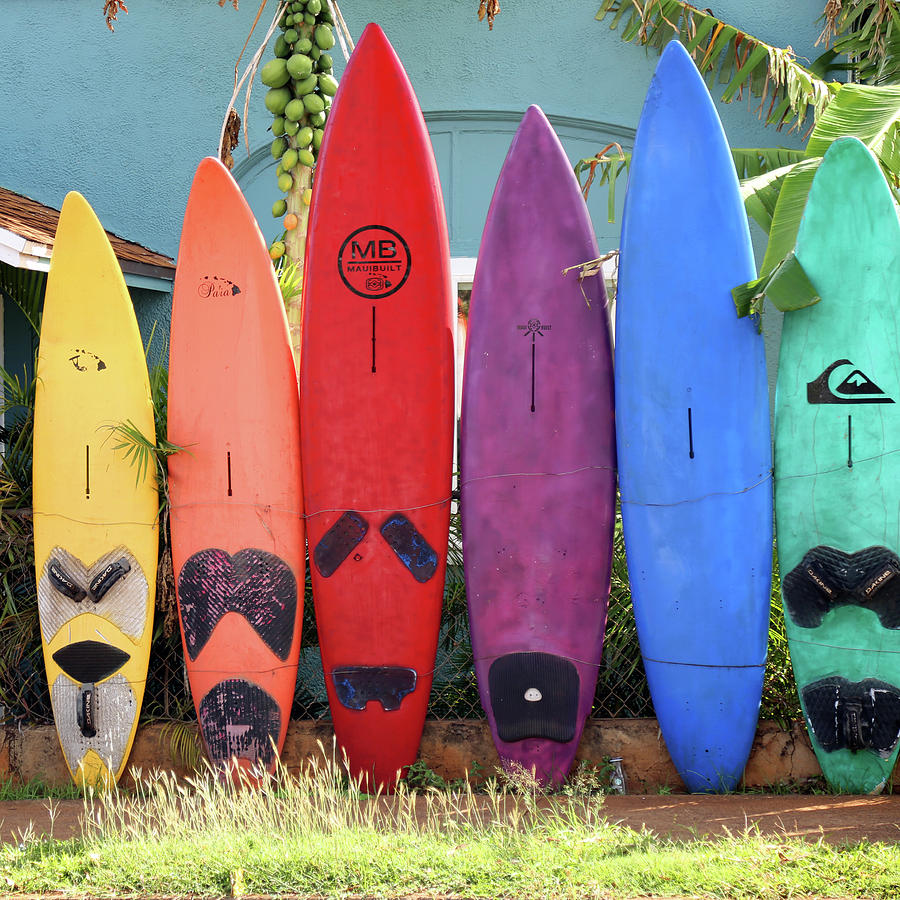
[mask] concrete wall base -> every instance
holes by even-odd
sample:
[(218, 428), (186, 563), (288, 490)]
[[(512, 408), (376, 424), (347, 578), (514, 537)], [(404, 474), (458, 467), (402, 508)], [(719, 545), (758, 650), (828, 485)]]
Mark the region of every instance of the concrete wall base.
[[(577, 757), (600, 766), (604, 756), (622, 756), (630, 793), (684, 792), (684, 785), (676, 774), (655, 719), (597, 719), (588, 721)], [(798, 784), (821, 774), (803, 723), (794, 723), (788, 732), (773, 722), (760, 722), (745, 774), (745, 787), (759, 789)], [(464, 777), (476, 761), (488, 775), (500, 764), (486, 722), (482, 720), (427, 721), (419, 755), (429, 767), (447, 780)], [(0, 749), (0, 777), (20, 782), (39, 779), (50, 785), (64, 785), (70, 780), (53, 726), (37, 726), (20, 729), (7, 726)], [(178, 726), (178, 730), (157, 722), (139, 729), (122, 783), (125, 787), (132, 785), (136, 772), (163, 769), (183, 776), (191, 772), (177, 751), (176, 733), (196, 741), (196, 726)], [(291, 721), (282, 758), (288, 769), (297, 769), (311, 757), (334, 754), (334, 737), (330, 721)]]

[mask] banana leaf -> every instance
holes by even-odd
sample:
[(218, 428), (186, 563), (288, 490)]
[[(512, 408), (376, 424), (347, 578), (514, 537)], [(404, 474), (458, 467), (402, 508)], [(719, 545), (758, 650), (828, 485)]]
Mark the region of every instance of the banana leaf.
[(814, 121), (823, 113), (839, 87), (837, 83), (824, 81), (817, 73), (799, 64), (790, 50), (772, 46), (719, 19), (708, 10), (701, 10), (681, 0), (604, 0), (595, 18), (601, 21), (611, 16), (610, 29), (620, 28), (623, 40), (653, 47), (660, 52), (671, 38), (678, 38), (692, 55), (701, 73), (709, 84), (718, 83), (725, 85), (720, 98), (725, 102), (743, 98), (745, 91), (761, 99), (757, 111), (760, 118), (780, 129), (787, 125), (792, 130), (802, 130), (811, 111)]
[(871, 87), (866, 85), (846, 84), (840, 90), (833, 101), (817, 122), (810, 137), (806, 150), (806, 157), (821, 157), (834, 140), (848, 135), (855, 136), (868, 146), (888, 169), (895, 173), (900, 171), (900, 156), (897, 145), (897, 131), (900, 120), (900, 86)]
[(738, 316), (743, 317), (761, 313), (764, 300), (766, 295), (780, 311), (791, 311), (812, 305), (820, 300), (815, 288), (791, 249), (770, 274), (734, 288), (732, 294)]

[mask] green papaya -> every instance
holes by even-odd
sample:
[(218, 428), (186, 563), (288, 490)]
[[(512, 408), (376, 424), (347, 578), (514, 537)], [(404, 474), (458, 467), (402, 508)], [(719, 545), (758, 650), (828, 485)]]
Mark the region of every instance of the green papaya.
[(323, 111), (309, 115), (309, 123), (315, 128), (323, 127), (327, 119), (327, 114)]
[(290, 28), (285, 31), (284, 37), (287, 43), (293, 44), (298, 41), (299, 36), (298, 32), (294, 28)]
[(305, 127), (301, 128), (296, 137), (296, 143), (299, 148), (307, 148), (313, 140), (314, 136), (313, 129), (306, 125)]
[(325, 103), (323, 99), (319, 94), (313, 93), (308, 93), (303, 98), (303, 105), (308, 113), (313, 115), (323, 113), (325, 107)]
[(290, 75), (287, 68), (287, 64), (284, 59), (276, 57), (270, 60), (264, 65), (260, 71), (260, 77), (264, 85), (276, 88), (281, 87), (287, 83), (290, 79)]
[(283, 117), (279, 116), (274, 119), (271, 128), (274, 137), (281, 137), (285, 132), (285, 121)]
[(312, 74), (301, 80), (296, 80), (292, 82), (291, 88), (295, 97), (301, 97), (312, 92), (316, 89), (318, 82), (318, 76)]
[(299, 121), (289, 119), (285, 119), (285, 123), (284, 127), (286, 135), (292, 136), (296, 135), (300, 128), (301, 127)]
[(293, 179), (291, 175), (287, 173), (282, 173), (278, 179), (278, 188), (284, 193), (288, 193), (291, 189), (293, 185)]
[(283, 58), (290, 56), (291, 52), (290, 46), (287, 43), (282, 35), (279, 35), (276, 39), (274, 46), (274, 52), (275, 56)]
[(316, 128), (313, 132), (312, 144), (315, 150), (319, 150), (321, 146), (324, 135), (324, 130), (320, 128)]
[(313, 65), (312, 60), (306, 55), (302, 53), (294, 53), (287, 61), (286, 68), (289, 73), (291, 78), (298, 79), (307, 78), (312, 71)]
[[(288, 14), (285, 19), (285, 26), (289, 28), (293, 26), (295, 21), (295, 15)], [(302, 16), (301, 19), (302, 21)]]
[(272, 142), (270, 150), (273, 158), (276, 159), (280, 159), (284, 153), (287, 147), (287, 141), (282, 137), (277, 137)]
[(329, 26), (322, 24), (316, 27), (314, 35), (316, 45), (322, 50), (329, 50), (335, 45), (335, 39), (332, 30)]
[(299, 162), (303, 165), (309, 167), (313, 166), (315, 162), (315, 158), (312, 152), (307, 149), (303, 149), (298, 153)]
[(285, 105), (284, 113), (286, 119), (298, 122), (303, 116), (305, 112), (305, 108), (301, 99), (293, 99)]
[(273, 205), (272, 210), (272, 214), (274, 218), (279, 218), (286, 213), (286, 201), (283, 199), (276, 201)]
[(320, 57), (322, 52), (320, 48), (314, 45), (309, 52), (310, 57), (314, 60), (318, 60)]
[(333, 68), (333, 60), (332, 55), (322, 52), (317, 63), (317, 70), (324, 72), (331, 72)]
[(298, 159), (298, 151), (293, 148), (288, 148), (284, 153), (281, 159), (281, 163), (284, 171), (288, 172), (296, 166)]
[(274, 115), (279, 116), (283, 114), (286, 105), (292, 98), (291, 91), (285, 87), (272, 88), (265, 94), (265, 104), (268, 110)]
[(321, 0), (307, 0), (306, 7), (306, 12), (315, 16), (319, 14), (322, 8)]
[(296, 44), (295, 48), (294, 48), (297, 53), (305, 54), (309, 54), (313, 46), (312, 41), (308, 38), (301, 38)]
[(338, 83), (331, 75), (323, 73), (318, 76), (318, 84), (319, 88), (324, 95), (331, 97), (335, 95), (338, 87)]
[(308, 12), (303, 14), (303, 18), (305, 23), (310, 26), (314, 26), (316, 22), (316, 17)]

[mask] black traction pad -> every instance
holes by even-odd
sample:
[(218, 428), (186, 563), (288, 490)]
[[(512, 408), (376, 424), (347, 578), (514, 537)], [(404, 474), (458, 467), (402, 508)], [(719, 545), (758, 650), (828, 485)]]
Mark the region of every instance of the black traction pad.
[(337, 696), (342, 705), (352, 710), (364, 710), (369, 701), (379, 701), (386, 712), (399, 709), (405, 696), (415, 690), (417, 679), (417, 673), (413, 668), (390, 666), (346, 666), (337, 668), (332, 671), (332, 678)]
[(216, 763), (224, 763), (233, 758), (258, 761), (267, 767), (273, 761), (281, 726), (280, 710), (273, 697), (259, 686), (241, 679), (229, 679), (218, 683), (203, 698), (199, 707), (199, 723), (210, 759)]
[(83, 684), (100, 682), (116, 673), (130, 659), (130, 655), (119, 648), (103, 642), (88, 640), (66, 645), (55, 652), (52, 657), (66, 675), (78, 684)]
[(539, 652), (518, 652), (497, 658), (490, 666), (488, 679), (490, 700), (499, 738), (506, 743), (532, 738), (543, 738), (563, 743), (573, 740), (576, 730), (580, 683), (576, 666), (565, 657)]
[(435, 573), (438, 566), (438, 556), (436, 552), (408, 518), (399, 512), (387, 517), (380, 530), (382, 535), (402, 563), (419, 583), (426, 583)]
[(366, 520), (356, 511), (347, 511), (332, 525), (319, 541), (314, 550), (313, 559), (320, 574), (326, 578), (333, 574), (365, 536), (369, 526)]
[(279, 556), (257, 549), (242, 549), (232, 556), (223, 550), (212, 548), (195, 553), (185, 562), (178, 576), (178, 598), (186, 645), (191, 659), (195, 659), (207, 642), (217, 624), (226, 613), (235, 612), (243, 616), (269, 648), (283, 661), (287, 658), (292, 645), (297, 605), (297, 581), (290, 567)]
[(811, 729), (822, 748), (829, 753), (840, 749), (859, 750), (870, 750), (883, 759), (889, 758), (900, 737), (900, 690), (893, 685), (874, 679), (868, 679), (855, 683), (839, 677), (830, 677), (807, 685), (802, 690), (802, 697)]
[(850, 554), (825, 546), (817, 546), (809, 551), (795, 568), (784, 577), (782, 590), (789, 616), (798, 626), (808, 628), (818, 627), (830, 610), (841, 606), (854, 605), (869, 609), (876, 613), (882, 626), (889, 629), (900, 629), (900, 561), (896, 553), (885, 547), (875, 546)]

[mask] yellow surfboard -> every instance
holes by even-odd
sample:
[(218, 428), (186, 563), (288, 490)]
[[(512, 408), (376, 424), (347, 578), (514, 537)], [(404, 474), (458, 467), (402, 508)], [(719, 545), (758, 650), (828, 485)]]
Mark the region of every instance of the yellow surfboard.
[(84, 197), (74, 192), (67, 195), (61, 213), (48, 277), (37, 366), (33, 474), (34, 544), (41, 636), (55, 722), (67, 765), (77, 783), (109, 785), (121, 775), (133, 740), (146, 682), (151, 641), (158, 548), (158, 495), (153, 465), (144, 473), (117, 448), (116, 426), (129, 422), (155, 442), (154, 419), (145, 359), (135, 315), (118, 262), (101, 225)]

